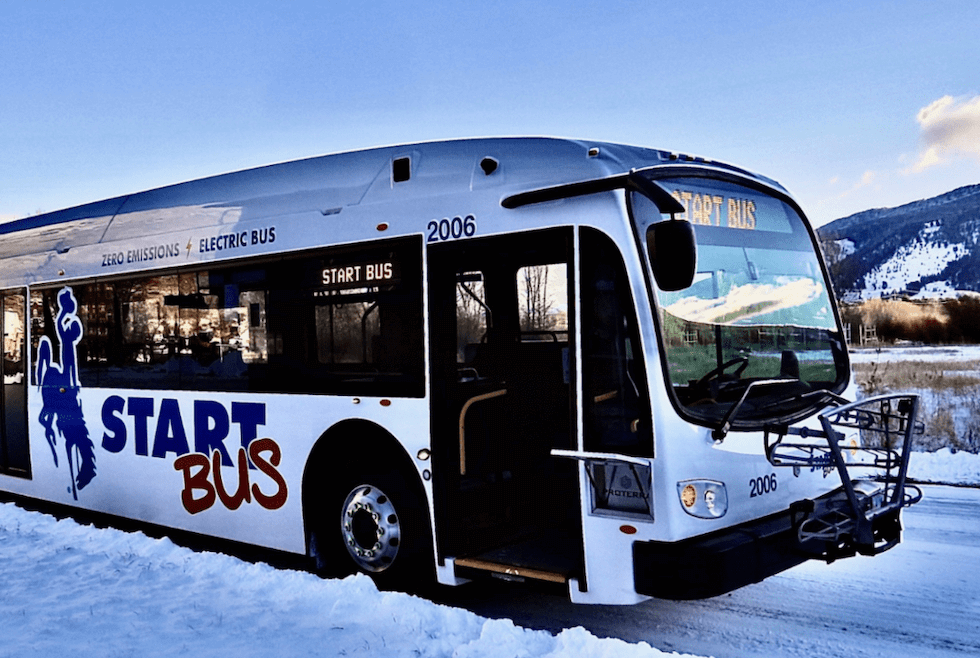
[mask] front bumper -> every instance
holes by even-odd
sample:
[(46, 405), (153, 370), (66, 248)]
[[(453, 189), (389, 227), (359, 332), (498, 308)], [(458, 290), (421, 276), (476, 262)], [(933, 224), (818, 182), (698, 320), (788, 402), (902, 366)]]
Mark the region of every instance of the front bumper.
[[(635, 542), (633, 548), (635, 589), (638, 593), (666, 599), (695, 599), (716, 596), (767, 578), (810, 559), (832, 560), (857, 555), (878, 555), (901, 542), (901, 510), (921, 500), (921, 491), (906, 482), (912, 435), (921, 428), (917, 422), (918, 398), (910, 395), (888, 395), (839, 406), (820, 416), (822, 430), (778, 429), (772, 443), (767, 430), (766, 453), (773, 466), (834, 469), (840, 474), (842, 486), (826, 495), (793, 503), (788, 510), (714, 533), (677, 542)], [(847, 432), (858, 433), (867, 444), (847, 444)], [(785, 440), (789, 436), (800, 437), (792, 442)]]
[(707, 535), (678, 542), (635, 542), (633, 546), (634, 586), (638, 593), (658, 598), (680, 600), (700, 599), (717, 596), (764, 579), (801, 563), (812, 556), (802, 551), (792, 524), (792, 515), (789, 511), (764, 519)]
[[(821, 536), (803, 531), (820, 510), (836, 513), (850, 505), (847, 492), (841, 488), (819, 499), (798, 501), (785, 511), (759, 520), (680, 542), (635, 542), (633, 546), (634, 583), (637, 593), (662, 599), (689, 600), (717, 596), (760, 581), (811, 559), (829, 561), (870, 552), (864, 542), (846, 531)], [(899, 508), (874, 515), (869, 527), (878, 553), (900, 543), (902, 529)]]

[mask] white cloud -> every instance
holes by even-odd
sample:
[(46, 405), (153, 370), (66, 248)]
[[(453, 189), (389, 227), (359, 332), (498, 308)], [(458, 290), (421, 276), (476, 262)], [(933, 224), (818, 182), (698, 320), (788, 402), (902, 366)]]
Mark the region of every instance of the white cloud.
[[(878, 173), (874, 170), (865, 170), (862, 174), (859, 180), (855, 182), (842, 192), (839, 192), (835, 198), (838, 200), (843, 199), (855, 193), (864, 188), (871, 187), (881, 182)], [(841, 180), (840, 176), (835, 176), (829, 181), (832, 186), (836, 186)]]
[(980, 95), (967, 99), (956, 99), (947, 95), (920, 109), (916, 117), (922, 132), (923, 148), (916, 162), (908, 169), (906, 173), (918, 173), (930, 167), (944, 163), (956, 157), (974, 157), (980, 159)]

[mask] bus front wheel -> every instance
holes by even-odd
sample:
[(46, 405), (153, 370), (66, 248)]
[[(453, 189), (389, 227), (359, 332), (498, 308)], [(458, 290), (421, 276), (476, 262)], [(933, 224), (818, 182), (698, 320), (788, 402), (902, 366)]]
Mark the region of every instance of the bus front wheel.
[(381, 573), (394, 566), (398, 557), (402, 537), (401, 518), (390, 497), (379, 487), (368, 484), (362, 484), (354, 487), (347, 496), (342, 506), (340, 523), (342, 540), (349, 555), (358, 569), (370, 573)]
[[(318, 559), (325, 571), (348, 573), (353, 570), (365, 573), (372, 577), (380, 588), (418, 591), (434, 581), (433, 551), (424, 496), (413, 488), (410, 481), (393, 469), (383, 474), (350, 476), (346, 484), (337, 488), (328, 509), (336, 510), (324, 522), (315, 540), (324, 549)], [(323, 558), (336, 559), (348, 566), (323, 564)]]

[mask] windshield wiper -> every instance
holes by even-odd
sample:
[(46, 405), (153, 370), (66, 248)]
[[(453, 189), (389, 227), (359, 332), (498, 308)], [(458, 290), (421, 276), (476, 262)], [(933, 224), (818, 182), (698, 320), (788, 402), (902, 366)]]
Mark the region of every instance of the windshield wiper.
[[(731, 428), (733, 422), (752, 389), (756, 387), (795, 383), (800, 381), (799, 379), (787, 378), (771, 379), (753, 381), (747, 385), (740, 398), (729, 410), (722, 419), (720, 425), (716, 428), (712, 430), (712, 437), (714, 441), (719, 442), (724, 440)], [(818, 391), (819, 394), (824, 391)]]
[[(713, 440), (720, 443), (724, 440), (743, 404), (746, 400), (752, 388), (759, 386), (770, 386), (784, 384), (798, 383), (802, 380), (795, 378), (781, 378), (755, 381), (748, 385), (739, 400), (726, 413), (718, 427), (712, 430), (712, 436)], [(795, 400), (800, 401), (813, 397), (819, 396), (833, 400), (840, 404), (847, 404), (846, 399), (830, 390), (818, 389), (803, 394), (790, 396), (781, 401)]]

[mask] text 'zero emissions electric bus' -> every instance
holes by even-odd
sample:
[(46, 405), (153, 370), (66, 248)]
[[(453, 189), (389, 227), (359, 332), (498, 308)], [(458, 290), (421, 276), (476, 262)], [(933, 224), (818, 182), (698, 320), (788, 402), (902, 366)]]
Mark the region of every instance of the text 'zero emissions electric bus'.
[(11, 494), (312, 557), (324, 573), (367, 572), (384, 586), (410, 587), (430, 580), (453, 586), (483, 576), (559, 583), (577, 603), (633, 603), (649, 598), (714, 597), (805, 561), (882, 552), (901, 541), (900, 512), (921, 496), (905, 479), (918, 399), (909, 395), (855, 401), (838, 313), (812, 230), (794, 200), (774, 181), (709, 160), (625, 145), (544, 138), (501, 138), (424, 143), (337, 154), (231, 173), (0, 224), (0, 296), (3, 348), (0, 406), (0, 489)]

